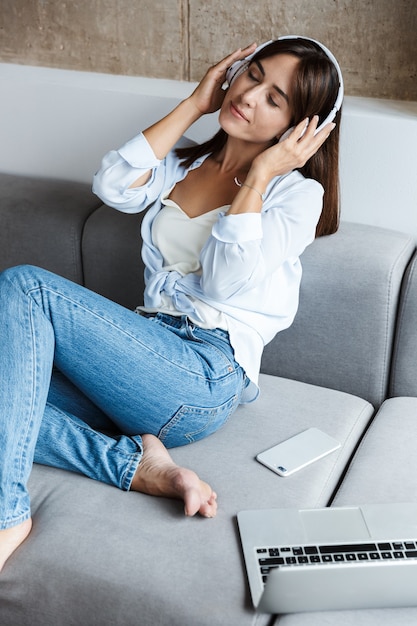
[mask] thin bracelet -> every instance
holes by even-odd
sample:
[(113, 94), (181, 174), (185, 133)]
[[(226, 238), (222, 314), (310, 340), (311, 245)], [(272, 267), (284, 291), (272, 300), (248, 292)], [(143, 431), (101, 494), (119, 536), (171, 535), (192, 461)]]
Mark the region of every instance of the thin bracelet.
[(241, 187), (245, 186), (255, 191), (260, 197), (262, 201), (263, 202), (264, 202), (265, 196), (265, 194), (261, 194), (261, 192), (254, 187), (245, 183), (241, 183), (237, 177), (235, 177), (234, 180), (235, 184), (239, 187)]

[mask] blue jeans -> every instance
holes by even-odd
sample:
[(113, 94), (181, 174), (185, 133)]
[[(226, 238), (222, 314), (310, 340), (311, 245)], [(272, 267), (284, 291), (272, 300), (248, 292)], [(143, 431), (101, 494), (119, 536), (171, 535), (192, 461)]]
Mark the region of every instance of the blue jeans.
[(152, 318), (139, 315), (76, 284), (37, 267), (21, 266), (2, 272), (0, 279), (0, 529), (13, 526), (30, 517), (30, 504), (26, 486), (33, 461), (81, 473), (94, 479), (128, 490), (143, 453), (141, 434), (151, 433), (159, 437), (166, 447), (180, 446), (205, 437), (223, 425), (239, 403), (245, 379), (242, 369), (235, 361), (227, 333), (219, 329), (205, 330), (194, 326), (184, 317), (175, 317), (159, 314)]

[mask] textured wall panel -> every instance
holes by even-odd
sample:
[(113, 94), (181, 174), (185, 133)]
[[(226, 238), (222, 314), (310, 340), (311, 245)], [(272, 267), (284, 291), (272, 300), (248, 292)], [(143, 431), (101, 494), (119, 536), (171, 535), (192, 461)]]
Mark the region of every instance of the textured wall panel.
[(417, 100), (417, 0), (316, 0), (183, 0), (48, 0), (0, 0), (0, 61), (32, 65), (38, 65), (107, 73), (198, 81), (208, 66), (235, 48), (255, 40), (259, 42), (281, 34), (297, 33), (320, 39), (332, 49), (340, 62), (344, 73), (347, 93), (353, 95), (411, 100)]
[(188, 66), (188, 11), (183, 12), (183, 3), (176, 0), (68, 0), (64, 2), (56, 0), (0, 0), (0, 61), (118, 74), (184, 79)]

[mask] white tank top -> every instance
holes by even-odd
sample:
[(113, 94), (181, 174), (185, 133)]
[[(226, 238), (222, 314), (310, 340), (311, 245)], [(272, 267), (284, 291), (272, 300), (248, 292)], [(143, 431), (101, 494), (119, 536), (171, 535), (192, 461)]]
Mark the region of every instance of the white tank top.
[[(220, 207), (196, 217), (190, 218), (177, 203), (167, 197), (171, 190), (162, 195), (161, 200), (163, 207), (154, 219), (152, 226), (152, 238), (155, 245), (163, 256), (163, 266), (166, 271), (176, 271), (183, 275), (190, 273), (201, 274), (200, 254), (201, 250), (211, 233), (212, 228), (220, 212), (229, 207)], [(220, 311), (195, 298), (191, 298), (198, 313), (205, 322), (193, 320), (191, 316), (191, 321), (204, 328), (221, 328), (228, 331), (227, 319), (224, 314)], [(181, 315), (182, 313), (176, 310), (169, 296), (162, 294), (162, 305), (157, 311), (174, 315)]]

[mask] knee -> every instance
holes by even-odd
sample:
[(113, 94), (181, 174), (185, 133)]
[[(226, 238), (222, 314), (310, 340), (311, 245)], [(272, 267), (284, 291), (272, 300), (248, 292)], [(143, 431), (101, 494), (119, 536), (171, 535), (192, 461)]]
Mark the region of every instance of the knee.
[(17, 286), (23, 287), (23, 288), (29, 284), (33, 284), (41, 281), (44, 274), (49, 272), (39, 267), (27, 264), (21, 264), (23, 265), (14, 266), (3, 270), (0, 274), (0, 282), (10, 283)]
[(2, 276), (12, 277), (16, 275), (20, 275), (23, 272), (25, 272), (37, 269), (37, 267), (29, 264), (19, 264), (21, 265), (12, 266), (5, 269), (1, 272), (0, 276), (4, 277)]

